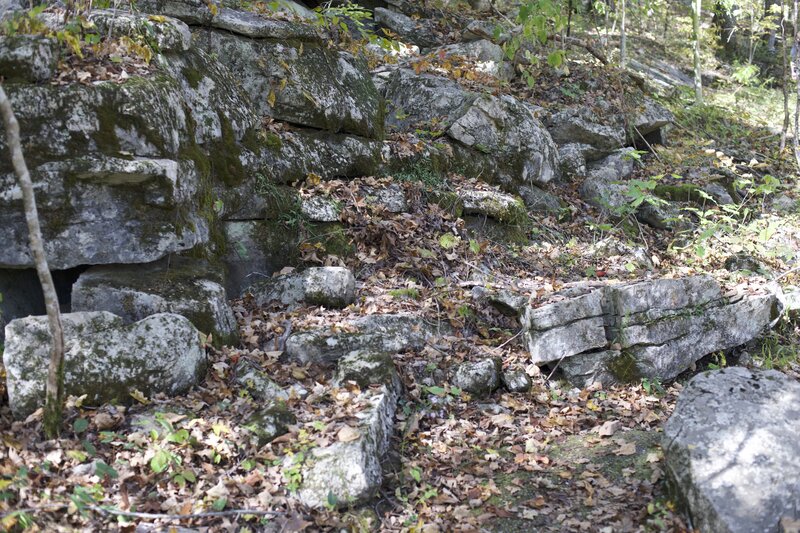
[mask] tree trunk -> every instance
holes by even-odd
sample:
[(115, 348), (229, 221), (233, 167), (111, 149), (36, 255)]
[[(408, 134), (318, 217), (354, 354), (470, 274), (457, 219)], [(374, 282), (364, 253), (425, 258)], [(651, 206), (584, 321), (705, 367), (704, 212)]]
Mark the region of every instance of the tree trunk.
[(620, 23), (620, 65), (623, 69), (625, 67), (627, 58), (627, 54), (626, 31), (626, 6), (627, 0), (620, 0), (620, 12), (621, 16)]
[(44, 420), (44, 428), (47, 439), (57, 437), (61, 426), (63, 405), (63, 333), (59, 305), (54, 283), (46, 259), (32, 181), (22, 151), (19, 126), (4, 88), (0, 84), (0, 114), (2, 114), (13, 166), (18, 177), (23, 198), (25, 217), (29, 232), (29, 244), (43, 292), (52, 341), (46, 389)]
[(700, 30), (701, 8), (701, 0), (693, 0), (692, 13), (693, 30), (694, 52), (694, 77), (695, 99), (697, 104), (702, 105), (703, 101), (701, 68), (700, 53)]
[(790, 123), (789, 100), (789, 86), (791, 79), (789, 73), (786, 26), (786, 22), (783, 15), (786, 3), (782, 0), (781, 7), (781, 11), (780, 26), (782, 42), (782, 90), (784, 118), (781, 134), (779, 152), (781, 157), (786, 146), (786, 139)]

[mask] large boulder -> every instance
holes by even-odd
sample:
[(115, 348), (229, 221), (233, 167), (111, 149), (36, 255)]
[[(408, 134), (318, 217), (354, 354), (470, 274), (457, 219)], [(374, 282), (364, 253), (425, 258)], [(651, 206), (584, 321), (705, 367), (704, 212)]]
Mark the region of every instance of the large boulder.
[[(176, 81), (162, 75), (149, 78), (133, 78), (121, 84), (109, 83), (64, 86), (11, 84), (6, 89), (19, 121), (28, 164), (36, 190), (46, 251), (51, 269), (62, 269), (84, 264), (133, 263), (154, 261), (169, 253), (185, 250), (208, 240), (208, 221), (197, 213), (198, 181), (194, 162), (180, 158), (182, 148), (190, 141), (186, 110)], [(7, 237), (7, 245), (0, 250), (0, 266), (23, 267), (33, 265), (27, 243), (27, 226), (24, 219), (20, 192), (8, 158), (0, 159), (0, 226)], [(0, 153), (5, 151), (5, 136), (0, 141)]]
[(752, 371), (738, 367), (703, 373), (694, 377), (682, 391), (674, 411), (664, 428), (663, 445), (666, 468), (695, 528), (703, 532), (724, 533), (778, 532), (782, 519), (800, 519), (800, 442), (797, 437), (800, 426), (800, 382), (776, 371)]
[(548, 183), (558, 176), (558, 150), (548, 132), (535, 116), (530, 106), (510, 96), (479, 95), (465, 90), (455, 81), (427, 74), (418, 75), (408, 69), (397, 69), (387, 80), (384, 87), (387, 104), (387, 127), (400, 131), (424, 129), (443, 134), (453, 142), (455, 167), (498, 183), (511, 192), (518, 192), (521, 187)]
[(595, 160), (624, 146), (626, 141), (626, 133), (621, 124), (610, 123), (593, 110), (585, 107), (574, 107), (561, 110), (551, 115), (546, 121), (547, 128), (557, 144), (565, 144), (576, 143), (588, 146), (585, 156), (587, 160)]
[(390, 34), (394, 34), (398, 40), (418, 46), (423, 49), (437, 46), (439, 42), (433, 31), (433, 26), (432, 21), (416, 20), (402, 13), (382, 7), (379, 7), (374, 10), (374, 17), (376, 22), (382, 27), (389, 30)]
[(607, 384), (635, 381), (642, 378), (672, 380), (704, 355), (741, 345), (758, 336), (770, 323), (776, 296), (768, 293), (748, 293), (730, 296), (723, 295), (720, 285), (707, 275), (679, 279), (659, 279), (626, 284), (598, 286), (588, 285), (571, 287), (551, 296), (549, 303), (535, 307), (528, 305), (521, 317), (525, 340), (533, 362), (539, 363), (560, 361), (559, 367), (570, 381), (581, 387), (598, 381)]
[(200, 30), (196, 35), (195, 44), (209, 54), (225, 58), (225, 64), (238, 78), (253, 104), (256, 113), (299, 125), (335, 132), (345, 132), (378, 139), (383, 137), (383, 102), (371, 79), (366, 63), (350, 54), (330, 49), (319, 42), (298, 43), (293, 41), (262, 39), (256, 40), (214, 30)]
[(22, 82), (39, 82), (48, 80), (54, 75), (58, 54), (57, 43), (55, 39), (43, 36), (29, 35), (18, 35), (12, 36), (0, 35), (0, 70), (3, 74), (5, 83)]
[[(173, 395), (185, 392), (205, 375), (206, 357), (198, 332), (189, 320), (182, 316), (170, 314), (157, 314), (126, 326), (121, 318), (107, 312), (62, 314), (64, 330), (64, 386), (66, 395), (86, 396), (85, 405), (96, 405), (106, 402), (131, 403), (131, 393), (136, 390), (147, 396), (161, 393)], [(7, 325), (3, 363), (6, 369), (9, 403), (15, 418), (24, 418), (43, 405), (51, 341), (47, 317), (37, 316), (13, 320)]]
[(72, 311), (107, 311), (119, 316), (127, 323), (137, 322), (148, 316), (160, 313), (172, 313), (186, 316), (199, 331), (211, 336), (217, 346), (236, 343), (238, 339), (236, 320), (228, 303), (225, 290), (216, 276), (199, 263), (175, 260), (172, 264), (161, 263), (144, 265), (121, 265), (93, 267), (81, 274), (73, 287), (72, 298)]

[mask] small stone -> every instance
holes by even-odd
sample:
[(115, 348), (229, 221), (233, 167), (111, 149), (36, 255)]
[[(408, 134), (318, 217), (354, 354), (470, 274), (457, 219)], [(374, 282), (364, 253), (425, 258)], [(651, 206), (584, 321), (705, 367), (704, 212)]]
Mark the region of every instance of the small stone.
[(270, 403), (279, 400), (285, 401), (289, 398), (289, 394), (283, 390), (281, 386), (276, 383), (257, 365), (248, 359), (241, 358), (235, 368), (236, 377), (235, 381), (257, 401), (263, 403)]
[(302, 303), (309, 305), (316, 305), (331, 308), (345, 307), (355, 301), (355, 278), (350, 270), (342, 267), (312, 267), (298, 273), (292, 273), (279, 276), (260, 282), (252, 286), (247, 290), (254, 298), (257, 305), (263, 306), (275, 301), (279, 302), (284, 305), (296, 305)]
[(523, 371), (518, 371), (506, 370), (501, 373), (501, 379), (502, 383), (509, 392), (516, 393), (528, 392), (531, 388), (532, 384), (530, 377)]
[(748, 254), (742, 253), (730, 256), (725, 260), (724, 265), (725, 269), (731, 272), (742, 271), (753, 273), (759, 273), (762, 269), (760, 262), (754, 257)]
[(477, 396), (485, 396), (490, 394), (500, 386), (499, 361), (492, 359), (487, 359), (477, 362), (466, 362), (459, 365), (454, 374), (451, 380), (452, 385)]

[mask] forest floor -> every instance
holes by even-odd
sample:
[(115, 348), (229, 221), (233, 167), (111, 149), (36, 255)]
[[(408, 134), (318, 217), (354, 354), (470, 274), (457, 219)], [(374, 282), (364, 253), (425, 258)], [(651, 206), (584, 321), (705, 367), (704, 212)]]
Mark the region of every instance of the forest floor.
[[(519, 323), (474, 303), (471, 287), (488, 282), (543, 297), (570, 282), (638, 279), (710, 272), (724, 281), (757, 285), (791, 270), (800, 242), (798, 215), (776, 215), (765, 208), (765, 198), (779, 192), (798, 202), (795, 171), (789, 151), (779, 153), (775, 107), (764, 102), (781, 102), (779, 89), (728, 85), (706, 92), (708, 106), (691, 108), (687, 90), (675, 90), (661, 99), (678, 117), (667, 146), (643, 156), (637, 179), (688, 182), (704, 180), (705, 169), (722, 168), (753, 182), (752, 192), (736, 214), (713, 207), (692, 213), (698, 229), (682, 237), (628, 220), (606, 221), (567, 184), (558, 192), (568, 206), (563, 217), (540, 218), (528, 229), (534, 239), (527, 245), (506, 244), (470, 232), (459, 218), (424, 200), (433, 190), (479, 185), (455, 174), (440, 180), (395, 175), (415, 202), (411, 213), (391, 214), (364, 203), (359, 188), (387, 177), (299, 184), (302, 195), (321, 190), (338, 198), (345, 207), (347, 232), (357, 249), (351, 258), (342, 259), (313, 248), (306, 251), (310, 264), (346, 264), (356, 274), (358, 301), (344, 310), (257, 308), (249, 299), (234, 301), (242, 342), (238, 347), (209, 348), (211, 363), (206, 381), (186, 396), (171, 399), (137, 397), (135, 406), (89, 408), (70, 398), (66, 430), (59, 440), (42, 441), (40, 412), (23, 421), (12, 421), (6, 398), (0, 401), (0, 511), (16, 510), (0, 519), (0, 528), (51, 531), (93, 530), (168, 531), (175, 525), (217, 531), (285, 531), (341, 529), (399, 531), (684, 531), (690, 529), (668, 492), (659, 444), (661, 431), (690, 372), (667, 384), (647, 381), (627, 386), (574, 388), (548, 369), (535, 366), (518, 337)], [(419, 352), (401, 353), (394, 358), (404, 384), (382, 490), (370, 506), (342, 511), (307, 511), (291, 498), (300, 469), (282, 459), (337, 440), (359, 406), (357, 388), (337, 389), (331, 385), (331, 369), (279, 362), (287, 328), (343, 327), (348, 317), (407, 311), (447, 327), (449, 333)], [(289, 433), (259, 448), (241, 422), (254, 406), (231, 379), (236, 362), (243, 357), (259, 363), (279, 385), (310, 390), (306, 398), (292, 397), (288, 403), (298, 420)], [(461, 361), (499, 356), (505, 368), (524, 370), (534, 382), (531, 392), (474, 398), (449, 386), (443, 376)], [(547, 107), (599, 97), (615, 99), (615, 83), (597, 87), (598, 67), (576, 56), (567, 76), (542, 73), (540, 91), (516, 88)], [(747, 348), (754, 364), (798, 375), (797, 327), (786, 321), (763, 341)], [(753, 277), (723, 269), (724, 258), (739, 251), (756, 256), (765, 274)], [(694, 371), (726, 365), (734, 354), (717, 354), (700, 361)], [(146, 427), (130, 424), (142, 412), (163, 414)], [(238, 509), (270, 509), (268, 515), (232, 512)], [(761, 189), (768, 174), (778, 180), (771, 190)], [(792, 272), (782, 282), (800, 283)], [(221, 516), (186, 516), (217, 511)]]

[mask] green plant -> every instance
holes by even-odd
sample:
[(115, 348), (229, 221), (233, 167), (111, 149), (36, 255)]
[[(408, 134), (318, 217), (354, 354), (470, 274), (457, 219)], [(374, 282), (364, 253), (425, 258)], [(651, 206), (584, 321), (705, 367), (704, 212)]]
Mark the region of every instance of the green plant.
[(641, 384), (646, 393), (650, 395), (663, 396), (666, 392), (660, 380), (656, 378), (655, 379), (643, 378)]
[(413, 287), (411, 288), (407, 288), (390, 290), (389, 293), (393, 298), (398, 299), (406, 298), (409, 299), (418, 300), (420, 297), (420, 293), (418, 289)]

